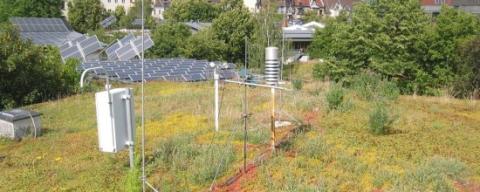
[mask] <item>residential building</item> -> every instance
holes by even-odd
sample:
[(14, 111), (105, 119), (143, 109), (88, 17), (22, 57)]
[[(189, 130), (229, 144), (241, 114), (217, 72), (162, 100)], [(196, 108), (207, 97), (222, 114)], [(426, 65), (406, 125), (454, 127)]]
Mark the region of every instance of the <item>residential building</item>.
[[(104, 7), (107, 11), (111, 11), (113, 12), (119, 6), (123, 6), (126, 12), (128, 13), (129, 9), (133, 7), (136, 0), (101, 0), (102, 3)], [(151, 5), (149, 5), (153, 7), (152, 13), (152, 17), (162, 20), (164, 19), (163, 16), (165, 9), (169, 7), (170, 5), (170, 0), (153, 0)], [(63, 12), (64, 16), (67, 16), (69, 8), (68, 7), (68, 2), (72, 0), (66, 0)]]
[(475, 14), (480, 15), (480, 0), (420, 0), (421, 5), (425, 12), (429, 13), (435, 16), (439, 14), (442, 6), (443, 5), (451, 6), (458, 9)]
[(135, 0), (101, 0), (102, 3), (104, 7), (107, 11), (115, 11), (115, 9), (119, 6), (123, 6), (126, 12), (128, 12), (130, 8), (134, 6)]
[(170, 6), (171, 2), (170, 0), (155, 0), (151, 3), (153, 3), (152, 17), (160, 20), (164, 20), (164, 16), (163, 16), (166, 9)]
[(312, 11), (320, 16), (326, 16), (335, 17), (339, 15), (342, 10), (350, 11), (352, 8), (354, 3), (362, 0), (284, 0), (283, 2), (279, 2), (280, 6), (278, 11), (288, 15), (289, 20), (296, 19), (301, 19), (304, 14), (308, 11)]
[(311, 22), (301, 25), (296, 25), (282, 28), (283, 34), (283, 36), (286, 40), (291, 42), (293, 46), (293, 49), (301, 51), (305, 51), (308, 47), (311, 42), (312, 42), (314, 34), (317, 29), (323, 29), (325, 26), (325, 24), (317, 22)]

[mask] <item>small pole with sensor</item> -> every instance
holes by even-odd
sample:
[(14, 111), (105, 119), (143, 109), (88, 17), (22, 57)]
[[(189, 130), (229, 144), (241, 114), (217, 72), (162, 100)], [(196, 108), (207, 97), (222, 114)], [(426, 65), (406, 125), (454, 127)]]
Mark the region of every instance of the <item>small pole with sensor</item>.
[(210, 67), (212, 67), (214, 71), (214, 98), (215, 105), (214, 114), (214, 121), (215, 131), (219, 132), (219, 83), (220, 77), (218, 71), (219, 66), (214, 63), (215, 62), (210, 62)]
[[(276, 86), (278, 85), (280, 70), (278, 54), (278, 48), (276, 47), (267, 47), (265, 50), (265, 80), (267, 85)], [(275, 145), (276, 141), (275, 126), (275, 88), (272, 87), (271, 90), (272, 109), (271, 114), (271, 144), (272, 152), (275, 152)]]
[[(275, 150), (276, 140), (275, 120), (276, 116), (275, 105), (276, 105), (275, 101), (276, 97), (275, 94), (277, 89), (290, 91), (290, 89), (279, 87), (278, 85), (280, 73), (280, 67), (278, 55), (278, 47), (267, 47), (265, 57), (266, 60), (265, 65), (265, 80), (266, 84), (259, 84), (247, 82), (246, 80), (242, 81), (224, 80), (224, 82), (238, 84), (246, 86), (254, 86), (259, 87), (270, 88), (271, 90), (272, 109), (270, 118), (271, 118), (270, 128), (271, 130), (271, 142), (270, 140), (272, 152), (276, 151)], [(217, 85), (218, 80), (215, 80), (215, 125), (218, 126), (218, 115), (219, 109), (218, 111), (219, 106), (218, 101), (218, 83)], [(213, 61), (210, 65), (214, 70), (214, 80), (215, 78), (215, 74), (219, 75), (218, 74), (217, 68), (220, 68)]]
[(218, 70), (223, 66), (217, 64), (213, 62), (210, 62), (209, 64), (212, 69), (213, 67), (213, 82), (215, 89), (214, 93), (215, 97), (215, 107), (214, 111), (215, 125), (215, 131), (219, 132), (219, 128), (218, 119), (220, 115), (219, 102), (220, 98), (219, 100), (218, 90), (219, 88), (220, 74), (218, 74)]

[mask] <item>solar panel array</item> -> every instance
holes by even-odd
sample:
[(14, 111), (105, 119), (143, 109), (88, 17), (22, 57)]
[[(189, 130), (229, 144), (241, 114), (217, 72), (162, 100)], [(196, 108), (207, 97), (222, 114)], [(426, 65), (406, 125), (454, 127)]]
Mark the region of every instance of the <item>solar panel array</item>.
[(131, 24), (134, 26), (141, 26), (143, 23), (143, 19), (134, 19)]
[(109, 60), (117, 60), (118, 58), (116, 51), (124, 45), (128, 44), (130, 41), (135, 39), (135, 36), (132, 34), (130, 34), (126, 36), (119, 40), (115, 43), (106, 49), (105, 53), (106, 53)]
[[(205, 60), (198, 60), (178, 58), (170, 58), (172, 59), (167, 59), (145, 60), (144, 64), (145, 68), (144, 72), (145, 76), (145, 81), (172, 81), (191, 82), (208, 80), (213, 78), (213, 69), (209, 66), (209, 62)], [(106, 70), (99, 69), (94, 71), (96, 75), (107, 75), (111, 78), (113, 78), (123, 82), (141, 82), (141, 60), (132, 60), (130, 61), (99, 61), (83, 63), (79, 68), (80, 71), (94, 67), (102, 67)], [(220, 78), (225, 79), (231, 79), (238, 76), (235, 70), (235, 65), (230, 63), (226, 68), (220, 71)]]
[(63, 60), (65, 60), (69, 58), (77, 58), (82, 60), (85, 61), (87, 60), (87, 56), (92, 54), (103, 49), (101, 42), (98, 40), (96, 36), (89, 37), (83, 36), (82, 36), (66, 43), (60, 47), (60, 52)]
[(69, 28), (67, 26), (63, 20), (59, 18), (28, 18), (14, 17), (9, 20), (13, 23), (13, 24), (17, 26), (21, 32), (70, 32)]
[(81, 34), (71, 30), (66, 24), (65, 21), (59, 18), (37, 18), (33, 17), (27, 18), (18, 17), (10, 18), (11, 23), (16, 26), (19, 30), (22, 38), (31, 40), (34, 44), (45, 45), (52, 45), (60, 47), (67, 41), (73, 39), (78, 38)]
[(135, 37), (134, 35), (130, 34), (119, 40), (108, 48), (105, 51), (109, 60), (123, 60), (123, 61), (132, 59), (137, 56), (140, 56), (141, 53), (146, 50), (150, 48), (155, 44), (148, 34), (145, 34), (143, 46), (143, 50), (142, 47), (142, 38), (141, 36)]
[(110, 16), (108, 17), (100, 23), (103, 28), (107, 28), (116, 22), (117, 20), (115, 16)]

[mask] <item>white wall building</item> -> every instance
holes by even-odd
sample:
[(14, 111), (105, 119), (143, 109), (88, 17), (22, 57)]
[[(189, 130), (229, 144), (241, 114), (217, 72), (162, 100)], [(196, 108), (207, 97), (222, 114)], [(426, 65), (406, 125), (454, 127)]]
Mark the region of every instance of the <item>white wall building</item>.
[(102, 3), (105, 9), (109, 11), (116, 11), (114, 10), (118, 7), (116, 6), (122, 6), (124, 7), (126, 12), (128, 12), (131, 7), (133, 7), (135, 0), (101, 0)]
[[(104, 8), (108, 11), (110, 11), (114, 12), (117, 7), (119, 6), (123, 6), (126, 12), (128, 13), (129, 9), (133, 7), (136, 0), (101, 0), (102, 3)], [(165, 10), (165, 7), (169, 5), (169, 1), (167, 0), (154, 0), (151, 5), (153, 8), (152, 13), (152, 17), (163, 20), (163, 14)], [(68, 2), (72, 0), (66, 0), (63, 12), (64, 16), (67, 16), (69, 8), (68, 7)]]
[(243, 0), (243, 2), (244, 6), (250, 10), (252, 12), (256, 12), (258, 9), (258, 3), (260, 3), (260, 0)]

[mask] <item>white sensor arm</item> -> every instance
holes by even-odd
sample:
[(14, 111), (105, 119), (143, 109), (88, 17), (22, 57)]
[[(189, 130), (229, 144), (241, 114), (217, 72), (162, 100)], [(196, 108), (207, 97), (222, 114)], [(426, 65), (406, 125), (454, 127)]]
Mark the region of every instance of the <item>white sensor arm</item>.
[[(105, 71), (106, 70), (102, 67), (92, 67), (94, 68), (89, 68), (83, 71), (82, 75), (81, 76), (80, 83), (80, 87), (83, 88), (84, 84), (84, 79), (87, 73), (90, 71), (97, 69), (101, 69)], [(109, 89), (109, 77), (107, 73), (106, 76), (106, 89)]]

